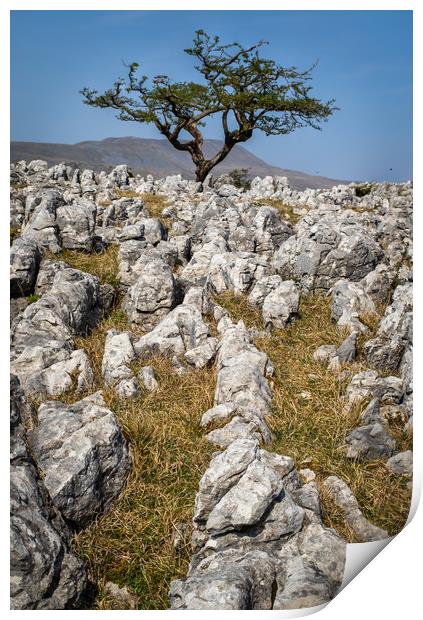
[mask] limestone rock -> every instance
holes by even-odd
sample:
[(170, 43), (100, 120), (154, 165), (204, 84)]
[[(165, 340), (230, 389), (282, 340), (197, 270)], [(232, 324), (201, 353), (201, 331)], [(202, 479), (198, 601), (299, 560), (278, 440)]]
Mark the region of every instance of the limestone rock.
[(239, 439), (246, 439), (250, 438), (268, 443), (271, 441), (271, 437), (270, 432), (266, 424), (261, 418), (256, 415), (252, 414), (247, 420), (245, 416), (236, 415), (224, 426), (211, 431), (206, 435), (206, 439), (210, 442), (222, 448), (226, 448), (235, 441)]
[(130, 592), (126, 586), (120, 587), (116, 584), (112, 582), (108, 581), (104, 587), (104, 592), (113, 600), (113, 604), (112, 608), (122, 610), (133, 610), (137, 609), (138, 603), (138, 597), (134, 594)]
[(212, 423), (216, 421), (227, 421), (231, 416), (235, 414), (236, 410), (235, 406), (230, 403), (222, 403), (215, 406), (205, 412), (202, 417), (201, 422), (201, 426), (205, 427)]
[(58, 272), (70, 268), (67, 264), (62, 261), (57, 261), (47, 260), (43, 259), (40, 266), (37, 277), (35, 285), (35, 293), (40, 296), (48, 292), (52, 288), (54, 279)]
[(61, 244), (59, 228), (56, 218), (57, 209), (63, 205), (64, 201), (60, 192), (51, 189), (42, 190), (34, 196), (27, 196), (25, 212), (25, 221), (21, 231), (22, 237), (34, 240), (41, 248), (49, 250), (55, 253), (59, 252), (61, 248)]
[(44, 483), (55, 505), (67, 519), (77, 527), (84, 526), (101, 511), (107, 510), (121, 491), (131, 465), (129, 449), (120, 427), (111, 411), (107, 409), (101, 397), (98, 393), (71, 405), (66, 405), (58, 401), (52, 401), (42, 404), (38, 411), (38, 424), (30, 433), (31, 450), (44, 477)]
[(263, 320), (266, 327), (278, 328), (282, 328), (295, 317), (298, 315), (299, 303), (300, 296), (298, 288), (294, 282), (290, 280), (281, 283), (278, 287), (273, 290), (265, 297), (262, 308)]
[(336, 350), (336, 356), (339, 360), (340, 363), (350, 363), (355, 359), (357, 351), (356, 347), (357, 339), (357, 333), (353, 332), (351, 335), (346, 338)]
[[(36, 389), (34, 383), (30, 381), (26, 391), (30, 393), (38, 392), (38, 394), (45, 394), (49, 396), (57, 396), (74, 387), (76, 391), (83, 391), (88, 390), (93, 387), (94, 377), (89, 358), (84, 350), (74, 350), (67, 359), (55, 363), (40, 372), (39, 379), (39, 384)], [(23, 383), (27, 383), (24, 378)]]
[(102, 373), (106, 384), (115, 388), (116, 392), (122, 396), (127, 397), (135, 396), (138, 390), (133, 371), (131, 370), (130, 365), (136, 358), (135, 351), (129, 334), (125, 332), (119, 333), (113, 329), (107, 332), (106, 336), (104, 353), (102, 363)]
[(205, 473), (201, 479), (199, 485), (199, 491), (196, 497), (194, 519), (194, 521), (199, 522), (206, 521), (211, 511), (230, 488), (237, 483), (241, 476), (256, 457), (258, 446), (256, 441), (249, 439), (241, 439), (234, 442), (223, 452), (214, 457)]
[[(12, 359), (11, 364), (12, 372), (18, 375), (26, 393), (48, 393), (47, 386), (54, 386), (54, 393), (63, 380), (64, 390), (72, 385), (71, 373), (78, 371), (81, 390), (90, 383), (90, 372), (88, 362), (80, 352), (71, 358), (74, 337), (78, 335), (86, 335), (101, 317), (104, 311), (100, 303), (100, 287), (97, 277), (66, 267), (56, 273), (50, 290), (37, 301), (27, 307), (12, 328)], [(67, 364), (55, 367), (44, 373), (51, 365), (68, 360)]]
[(360, 417), (363, 424), (368, 425), (383, 421), (380, 413), (380, 404), (378, 398), (373, 398), (362, 413)]
[(253, 461), (248, 467), (239, 482), (230, 489), (213, 509), (208, 518), (206, 525), (207, 530), (211, 533), (223, 533), (231, 529), (239, 529), (257, 523), (274, 498), (282, 491), (282, 481), (271, 468), (267, 467), (260, 461)]
[(368, 341), (364, 344), (364, 351), (370, 364), (377, 369), (386, 370), (397, 370), (401, 362), (407, 347), (411, 347), (412, 339), (412, 286), (410, 282), (409, 284), (401, 285), (396, 288), (394, 293), (392, 302), (386, 309), (384, 316), (381, 321), (375, 338)]
[(210, 337), (202, 344), (197, 347), (191, 349), (185, 353), (185, 358), (189, 364), (197, 368), (202, 368), (206, 366), (214, 357), (216, 353), (217, 343), (218, 345), (218, 338)]
[(334, 286), (332, 292), (332, 298), (331, 317), (338, 322), (338, 326), (346, 326), (350, 328), (350, 331), (366, 331), (359, 319), (360, 315), (372, 314), (376, 314), (376, 307), (373, 301), (369, 295), (365, 293), (364, 289), (360, 283), (351, 282), (347, 280), (340, 280)]
[(389, 459), (386, 463), (386, 467), (390, 473), (397, 475), (401, 475), (412, 479), (413, 473), (413, 454), (411, 450), (409, 450), (404, 452), (396, 454)]
[(272, 587), (275, 571), (275, 563), (268, 554), (260, 550), (253, 550), (246, 553), (241, 553), (231, 549), (214, 554), (202, 560), (188, 578), (175, 581), (171, 583), (170, 597), (172, 609), (207, 609), (211, 610), (238, 609), (271, 609)]
[(341, 277), (356, 283), (376, 267), (383, 255), (381, 248), (352, 211), (336, 212), (323, 207), (312, 211), (298, 223), (295, 235), (290, 236), (280, 247), (275, 254), (274, 265), (277, 271), (284, 279), (299, 278), (302, 286), (309, 291), (328, 291)]
[(130, 225), (138, 223), (142, 218), (148, 216), (144, 208), (144, 204), (141, 200), (130, 198), (120, 198), (122, 199), (115, 200), (109, 205), (105, 209), (101, 219), (103, 232), (108, 227)]
[(96, 216), (96, 208), (94, 203), (86, 198), (81, 198), (69, 205), (62, 205), (57, 208), (56, 213), (56, 224), (60, 232), (60, 238), (62, 247), (67, 249), (78, 250), (91, 251), (93, 244)]
[(357, 542), (366, 542), (385, 539), (389, 536), (386, 531), (372, 524), (365, 518), (360, 509), (357, 501), (351, 490), (345, 482), (336, 476), (330, 476), (324, 480), (324, 486), (334, 503), (342, 510), (346, 524), (353, 532)]
[(140, 370), (138, 376), (140, 381), (147, 391), (156, 391), (159, 387), (158, 381), (157, 381), (154, 370), (152, 366), (143, 366)]
[(33, 290), (40, 262), (41, 256), (38, 245), (33, 239), (19, 237), (13, 241), (10, 251), (10, 291), (11, 297), (19, 297), (29, 295)]
[(322, 345), (316, 349), (313, 354), (313, 360), (322, 363), (329, 362), (332, 358), (336, 356), (337, 349), (335, 345)]
[(396, 444), (395, 440), (384, 427), (381, 423), (376, 423), (365, 426), (358, 427), (348, 434), (345, 441), (346, 445), (344, 449), (346, 456), (349, 458), (365, 460), (371, 460), (391, 456), (395, 448)]
[(271, 275), (261, 278), (255, 283), (248, 296), (248, 300), (251, 305), (256, 306), (262, 306), (266, 297), (274, 290), (280, 286), (283, 282), (282, 278), (278, 275)]
[(158, 258), (157, 260), (147, 260), (144, 265), (141, 274), (133, 285), (129, 289), (124, 304), (125, 309), (131, 322), (141, 325), (145, 329), (150, 329), (156, 325), (164, 316), (170, 312), (176, 304), (178, 300), (178, 292), (175, 279), (169, 266)]
[(87, 593), (87, 576), (84, 564), (70, 549), (71, 534), (58, 512), (54, 507), (27, 448), (25, 435), (22, 424), (22, 413), (26, 406), (25, 400), (16, 377), (11, 377), (11, 443), (10, 498), (11, 515), (10, 528), (10, 549), (11, 571), (10, 579), (11, 599), (11, 608), (19, 610), (30, 609), (74, 609), (81, 606)]
[(191, 304), (180, 304), (173, 310), (152, 330), (134, 343), (134, 348), (139, 358), (146, 359), (157, 354), (183, 356), (185, 352), (195, 348), (205, 343), (209, 336), (209, 330), (207, 325), (203, 320), (200, 310)]
[(378, 398), (382, 404), (400, 403), (403, 395), (403, 385), (401, 379), (394, 376), (384, 377), (380, 377), (378, 372), (373, 370), (368, 370), (356, 374), (352, 379), (346, 391), (347, 404), (351, 406), (368, 398)]
[(210, 290), (218, 294), (222, 293), (228, 290), (238, 294), (246, 293), (252, 286), (254, 282), (267, 275), (269, 270), (268, 266), (265, 261), (258, 258), (255, 254), (243, 252), (237, 253), (225, 253), (215, 254), (211, 260), (208, 270), (207, 281), (207, 285)]
[(112, 171), (109, 173), (108, 177), (116, 186), (120, 188), (126, 188), (129, 184), (130, 180), (133, 176), (133, 175), (127, 164), (121, 164), (114, 167)]

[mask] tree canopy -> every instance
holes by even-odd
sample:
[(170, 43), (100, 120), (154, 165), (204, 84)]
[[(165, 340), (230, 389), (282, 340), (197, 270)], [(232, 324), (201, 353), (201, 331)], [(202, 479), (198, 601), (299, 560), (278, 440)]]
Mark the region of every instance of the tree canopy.
[[(301, 72), (297, 67), (284, 67), (269, 59), (262, 58), (259, 53), (266, 42), (261, 41), (247, 48), (238, 43), (222, 44), (218, 36), (210, 36), (202, 30), (197, 30), (192, 47), (183, 50), (198, 61), (194, 68), (203, 76), (201, 82), (174, 82), (166, 75), (157, 75), (150, 81), (146, 75), (139, 75), (139, 64), (134, 62), (127, 66), (127, 77), (118, 79), (111, 88), (100, 94), (95, 90), (84, 88), (81, 92), (85, 104), (99, 108), (111, 108), (118, 112), (117, 116), (120, 120), (154, 124), (176, 149), (189, 153), (195, 166), (197, 180), (202, 182), (210, 171), (227, 156), (234, 146), (250, 139), (256, 129), (268, 135), (288, 134), (300, 127), (310, 126), (316, 129), (337, 109), (334, 105), (334, 100), (323, 102), (311, 96), (310, 79), (315, 65)], [(220, 115), (224, 137), (222, 148), (210, 159), (206, 159), (203, 152), (203, 136), (201, 130), (207, 118), (215, 115)], [(189, 138), (184, 140), (184, 132), (189, 133)]]

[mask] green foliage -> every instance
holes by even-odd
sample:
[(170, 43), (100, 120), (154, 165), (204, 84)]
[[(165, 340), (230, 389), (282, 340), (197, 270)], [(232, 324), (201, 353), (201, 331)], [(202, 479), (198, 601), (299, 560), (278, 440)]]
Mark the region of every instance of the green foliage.
[(248, 169), (243, 168), (241, 169), (235, 169), (229, 172), (228, 175), (230, 178), (232, 183), (235, 187), (240, 188), (247, 190), (250, 189), (251, 182), (248, 176)]
[[(333, 100), (323, 102), (311, 96), (309, 83), (314, 66), (302, 72), (295, 67), (283, 67), (272, 60), (260, 57), (259, 49), (267, 42), (261, 41), (246, 49), (238, 43), (221, 44), (218, 36), (211, 37), (202, 30), (197, 30), (192, 48), (188, 48), (184, 51), (197, 60), (196, 70), (201, 74), (201, 82), (172, 82), (167, 75), (156, 75), (150, 82), (147, 76), (138, 74), (139, 64), (134, 62), (129, 65), (127, 79), (119, 78), (111, 88), (100, 94), (95, 90), (85, 88), (81, 91), (84, 103), (93, 107), (115, 109), (120, 120), (153, 123), (176, 149), (189, 152), (196, 167), (197, 179), (202, 182), (210, 170), (224, 159), (236, 143), (248, 141), (256, 129), (262, 131), (267, 135), (287, 134), (300, 127), (310, 126), (320, 130), (320, 123), (326, 120), (336, 108)], [(205, 159), (202, 148), (203, 137), (199, 128), (204, 126), (205, 118), (220, 114), (224, 136), (224, 144), (220, 151), (209, 160)], [(189, 134), (191, 139), (183, 141), (184, 132)]]
[(362, 184), (364, 185), (357, 186), (355, 189), (355, 193), (357, 197), (363, 197), (371, 193), (371, 192), (373, 188), (371, 184)]
[(31, 294), (25, 299), (31, 304), (37, 302), (40, 298), (40, 296), (36, 294)]

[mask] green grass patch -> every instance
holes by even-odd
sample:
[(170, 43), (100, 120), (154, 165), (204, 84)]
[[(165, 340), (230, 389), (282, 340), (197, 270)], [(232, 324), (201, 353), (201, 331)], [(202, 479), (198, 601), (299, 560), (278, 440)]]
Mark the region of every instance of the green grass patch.
[(40, 298), (40, 296), (36, 294), (30, 294), (30, 295), (26, 297), (26, 298), (30, 305), (31, 304), (37, 302)]

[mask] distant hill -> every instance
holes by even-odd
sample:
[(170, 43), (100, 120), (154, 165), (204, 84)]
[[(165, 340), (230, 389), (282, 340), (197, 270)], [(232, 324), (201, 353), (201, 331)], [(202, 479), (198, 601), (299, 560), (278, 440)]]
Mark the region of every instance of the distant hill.
[[(63, 162), (82, 168), (88, 168), (97, 171), (109, 169), (118, 164), (128, 164), (134, 173), (144, 175), (151, 174), (157, 178), (173, 174), (180, 174), (186, 178), (194, 178), (194, 169), (189, 155), (173, 148), (167, 140), (130, 137), (122, 138), (109, 138), (99, 141), (86, 141), (75, 144), (63, 144), (28, 142), (11, 142), (11, 161), (41, 159), (46, 161), (50, 166)], [(272, 166), (257, 157), (241, 146), (236, 146), (225, 160), (213, 170), (213, 174), (221, 174), (237, 168), (247, 168), (251, 177), (258, 176), (263, 177), (267, 175), (288, 177), (291, 186), (298, 189), (313, 188), (329, 188), (341, 182), (336, 180)], [(222, 146), (219, 140), (205, 140), (204, 147), (206, 157), (210, 157)]]

